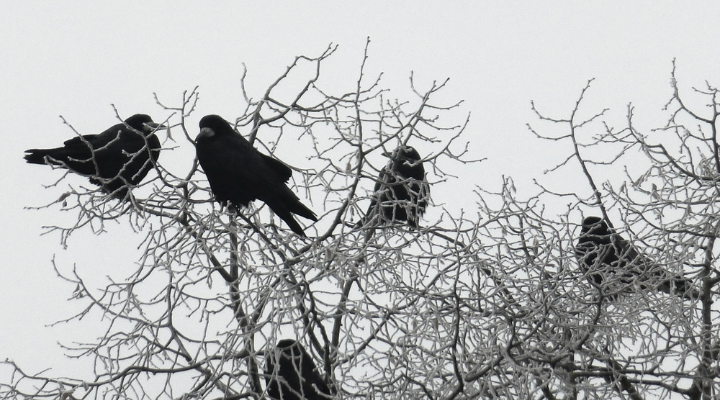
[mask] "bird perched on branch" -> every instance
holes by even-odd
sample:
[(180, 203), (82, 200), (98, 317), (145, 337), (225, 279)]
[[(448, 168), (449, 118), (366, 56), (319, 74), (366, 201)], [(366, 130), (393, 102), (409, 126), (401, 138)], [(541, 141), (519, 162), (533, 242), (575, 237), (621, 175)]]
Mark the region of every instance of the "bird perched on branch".
[(199, 125), (201, 129), (196, 140), (196, 152), (198, 160), (206, 175), (216, 200), (221, 203), (229, 202), (235, 206), (247, 206), (249, 202), (258, 199), (265, 203), (298, 235), (305, 236), (303, 229), (292, 215), (296, 214), (313, 221), (318, 221), (315, 213), (301, 203), (299, 199), (286, 185), (292, 173), (291, 169), (282, 162), (259, 152), (241, 135), (235, 131), (227, 121), (216, 115), (207, 115), (201, 119)]
[(289, 339), (280, 340), (272, 352), (265, 357), (265, 378), (267, 386), (267, 395), (274, 400), (326, 400), (332, 398), (330, 390), (317, 369), (311, 357), (299, 342)]
[(364, 218), (356, 224), (356, 227), (363, 226), (372, 221), (378, 223), (397, 222), (404, 221), (412, 227), (416, 227), (420, 218), (425, 212), (429, 199), (430, 189), (425, 176), (425, 171), (419, 154), (413, 147), (401, 145), (391, 153), (383, 153), (391, 159), (386, 166), (382, 169), (376, 182), (370, 204)]
[(609, 228), (605, 220), (592, 216), (584, 219), (575, 251), (580, 266), (587, 273), (590, 283), (603, 289), (615, 282), (619, 281), (623, 288), (618, 290), (610, 289), (614, 292), (625, 290), (627, 286), (634, 285), (644, 290), (652, 289), (679, 296), (687, 300), (693, 300), (699, 298), (699, 292), (693, 285), (691, 280), (666, 270), (638, 252), (633, 245)]
[(91, 183), (101, 186), (103, 191), (121, 199), (125, 197), (129, 187), (138, 185), (152, 168), (159, 158), (161, 143), (155, 134), (156, 130), (165, 128), (165, 126), (154, 123), (149, 115), (137, 114), (126, 119), (123, 123), (117, 124), (99, 134), (78, 136), (64, 142), (63, 147), (48, 149), (27, 149), (24, 157), (28, 163), (57, 165), (88, 177)]

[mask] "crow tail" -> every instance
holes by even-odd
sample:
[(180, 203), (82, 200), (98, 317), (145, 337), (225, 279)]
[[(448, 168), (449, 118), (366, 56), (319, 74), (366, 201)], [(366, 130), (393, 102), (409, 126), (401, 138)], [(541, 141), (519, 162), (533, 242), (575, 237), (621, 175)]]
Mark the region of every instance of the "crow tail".
[(698, 289), (694, 287), (691, 280), (686, 278), (674, 278), (676, 279), (664, 280), (658, 288), (659, 290), (669, 294), (674, 294), (686, 300), (695, 300), (700, 297), (700, 293)]
[(46, 156), (53, 157), (52, 150), (40, 149), (30, 149), (25, 151), (24, 159), (29, 163), (38, 164), (46, 164)]

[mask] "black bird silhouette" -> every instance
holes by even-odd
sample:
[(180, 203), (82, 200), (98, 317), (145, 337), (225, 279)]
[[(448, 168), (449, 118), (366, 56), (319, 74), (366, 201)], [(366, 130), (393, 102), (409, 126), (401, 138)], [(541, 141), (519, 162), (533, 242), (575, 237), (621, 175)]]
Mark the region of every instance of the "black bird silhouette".
[(199, 125), (201, 129), (196, 140), (196, 152), (198, 160), (206, 175), (216, 200), (221, 203), (230, 202), (235, 206), (247, 206), (249, 202), (258, 199), (265, 203), (298, 235), (305, 236), (303, 229), (294, 218), (292, 214), (296, 214), (313, 221), (317, 221), (317, 217), (310, 209), (303, 205), (295, 194), (285, 184), (291, 176), (292, 170), (282, 162), (259, 152), (241, 135), (234, 130), (227, 121), (216, 115), (207, 115), (201, 119)]
[(382, 169), (376, 182), (370, 205), (365, 216), (355, 227), (360, 227), (377, 218), (377, 223), (384, 223), (396, 221), (405, 221), (409, 225), (415, 227), (426, 209), (430, 193), (430, 189), (425, 176), (425, 171), (419, 154), (413, 147), (401, 145), (390, 154), (383, 154), (391, 159), (386, 166)]
[(265, 375), (268, 396), (275, 400), (326, 400), (332, 398), (330, 391), (313, 361), (311, 357), (300, 343), (291, 339), (285, 339), (279, 341), (272, 353), (266, 355), (265, 368)]
[(575, 251), (581, 268), (588, 274), (588, 279), (591, 284), (600, 287), (605, 283), (619, 281), (621, 287), (614, 286), (610, 291), (617, 292), (630, 289), (634, 284), (645, 290), (654, 289), (670, 294), (674, 294), (688, 300), (699, 298), (699, 292), (693, 285), (691, 280), (680, 276), (664, 269), (642, 255), (627, 241), (608, 227), (607, 222), (598, 217), (591, 216), (584, 219), (581, 231)]
[(99, 134), (78, 136), (64, 142), (64, 146), (51, 149), (27, 149), (24, 157), (28, 163), (57, 165), (88, 177), (91, 183), (101, 186), (103, 191), (121, 199), (127, 194), (128, 187), (138, 185), (152, 168), (159, 157), (161, 144), (154, 132), (164, 126), (154, 123), (149, 115), (137, 114), (128, 118), (122, 123), (115, 125)]

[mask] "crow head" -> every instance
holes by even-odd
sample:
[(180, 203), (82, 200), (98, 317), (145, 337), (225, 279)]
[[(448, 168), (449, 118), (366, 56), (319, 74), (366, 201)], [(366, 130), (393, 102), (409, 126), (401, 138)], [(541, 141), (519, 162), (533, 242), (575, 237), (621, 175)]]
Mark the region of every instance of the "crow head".
[(383, 155), (390, 158), (390, 169), (402, 177), (407, 178), (413, 178), (419, 180), (425, 179), (425, 172), (421, 161), (421, 157), (419, 154), (413, 147), (400, 145), (391, 153), (384, 153)]
[(142, 132), (146, 136), (154, 132), (159, 129), (166, 129), (167, 127), (163, 125), (153, 122), (150, 116), (143, 114), (136, 114), (124, 120), (124, 124), (137, 131)]
[(217, 115), (206, 115), (200, 120), (199, 125), (201, 129), (196, 139), (198, 141), (217, 136), (232, 134), (235, 132), (229, 123), (221, 117)]
[(588, 234), (601, 236), (602, 235), (607, 235), (611, 234), (611, 233), (607, 224), (602, 218), (594, 216), (584, 218), (582, 225), (581, 234)]

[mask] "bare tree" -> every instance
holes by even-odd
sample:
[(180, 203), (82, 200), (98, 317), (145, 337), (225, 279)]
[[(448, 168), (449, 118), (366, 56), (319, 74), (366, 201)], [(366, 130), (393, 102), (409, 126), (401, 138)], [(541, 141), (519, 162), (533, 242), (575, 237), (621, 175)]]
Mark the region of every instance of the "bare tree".
[[(309, 351), (335, 398), (409, 399), (522, 398), (572, 399), (577, 398), (713, 398), (717, 396), (717, 314), (712, 307), (716, 282), (714, 241), (718, 234), (716, 177), (720, 177), (720, 159), (716, 137), (717, 89), (710, 86), (693, 94), (709, 98), (710, 111), (695, 112), (686, 106), (674, 78), (667, 125), (644, 136), (634, 127), (630, 106), (626, 126), (619, 131), (601, 122), (606, 110), (580, 117), (590, 81), (566, 118), (551, 118), (537, 111), (543, 130), (531, 128), (537, 135), (567, 148), (568, 157), (549, 172), (550, 183), (539, 182), (537, 194), (521, 200), (510, 177), (499, 189), (477, 188), (473, 215), (432, 203), (424, 221), (417, 228), (404, 223), (356, 227), (368, 206), (375, 182), (385, 162), (379, 154), (405, 144), (420, 150), (432, 191), (443, 186), (457, 164), (479, 161), (467, 154), (466, 121), (459, 104), (439, 104), (435, 99), (445, 81), (420, 90), (410, 75), (414, 98), (398, 100), (382, 87), (380, 77), (366, 77), (367, 50), (350, 92), (336, 93), (321, 82), (322, 65), (337, 49), (331, 46), (320, 57), (298, 57), (257, 100), (243, 90), (247, 106), (235, 120), (237, 130), (264, 153), (302, 152), (306, 160), (294, 166), (294, 190), (321, 218), (306, 229), (309, 239), (294, 235), (260, 202), (238, 212), (213, 203), (209, 187), (197, 164), (179, 174), (157, 165), (158, 178), (144, 183), (154, 189), (148, 198), (120, 202), (89, 190), (70, 190), (60, 207), (77, 211), (78, 219), (71, 227), (56, 227), (63, 242), (78, 228), (101, 231), (105, 220), (123, 220), (143, 235), (143, 255), (134, 274), (104, 286), (99, 297), (79, 274), (62, 276), (79, 287), (73, 297), (87, 306), (69, 322), (100, 311), (107, 328), (99, 341), (68, 346), (68, 352), (94, 364), (94, 377), (64, 378), (26, 371), (9, 360), (12, 376), (0, 385), (2, 398), (181, 398), (234, 399), (267, 397), (263, 364), (279, 339), (296, 339)], [(639, 287), (611, 298), (588, 282), (574, 255), (583, 215), (602, 215), (651, 261), (691, 279), (702, 291), (695, 302)], [(199, 91), (186, 92), (178, 106), (163, 106), (190, 147), (196, 130), (185, 122), (194, 111)], [(601, 179), (604, 170), (628, 162), (648, 166), (640, 176), (628, 174), (619, 189)], [(555, 190), (552, 176), (578, 169), (589, 185), (568, 193)]]
[[(609, 111), (605, 109), (581, 119), (581, 104), (593, 81), (584, 88), (569, 118), (549, 118), (538, 111), (539, 118), (565, 128), (562, 134), (550, 136), (534, 132), (540, 137), (570, 145), (570, 156), (552, 171), (579, 167), (588, 182), (587, 190), (562, 194), (543, 184), (539, 197), (570, 198), (567, 211), (556, 228), (569, 230), (563, 252), (570, 269), (558, 264), (551, 272), (555, 280), (558, 273), (576, 282), (573, 292), (563, 296), (561, 302), (544, 303), (553, 307), (562, 303), (564, 312), (557, 310), (542, 316), (553, 321), (548, 327), (557, 336), (546, 339), (551, 344), (563, 343), (563, 353), (552, 352), (553, 378), (545, 386), (552, 389), (554, 382), (573, 398), (672, 398), (709, 399), (718, 397), (717, 353), (716, 349), (718, 316), (712, 306), (718, 274), (714, 266), (717, 253), (713, 246), (717, 233), (716, 174), (720, 169), (715, 123), (718, 115), (717, 90), (709, 84), (705, 90), (694, 89), (694, 103), (705, 97), (709, 111), (688, 109), (672, 70), (672, 97), (665, 108), (669, 116), (665, 124), (647, 134), (640, 133), (633, 122), (633, 106), (628, 106), (626, 127), (618, 129), (597, 122)], [(602, 297), (591, 284), (581, 285), (586, 280), (570, 255), (584, 214), (601, 216), (623, 234), (643, 256), (659, 267), (692, 279), (701, 291), (700, 299), (691, 302), (646, 288), (637, 281), (633, 293), (612, 298)], [(625, 176), (617, 190), (610, 181), (598, 182), (604, 170), (623, 166)]]

